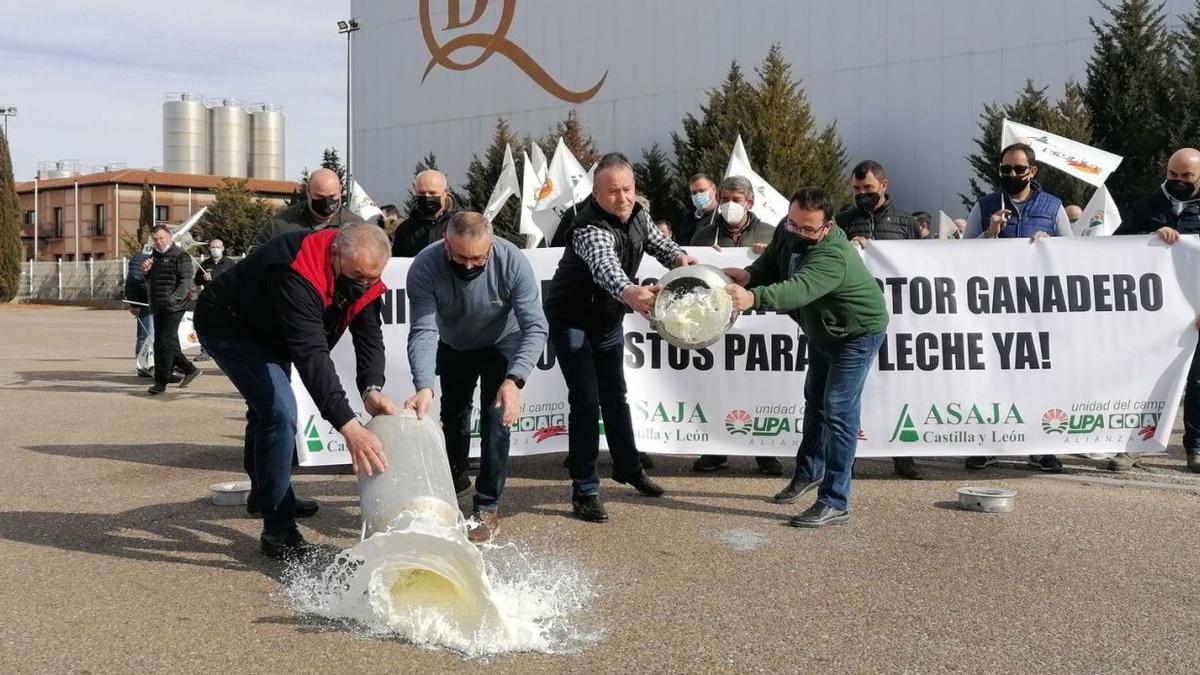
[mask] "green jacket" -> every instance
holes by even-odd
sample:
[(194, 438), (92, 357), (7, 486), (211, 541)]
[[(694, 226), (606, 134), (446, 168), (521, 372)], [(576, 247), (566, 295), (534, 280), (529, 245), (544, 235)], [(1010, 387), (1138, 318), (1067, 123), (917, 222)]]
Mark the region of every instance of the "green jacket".
[(821, 242), (806, 246), (781, 227), (765, 252), (746, 269), (750, 274), (749, 288), (753, 290), (756, 308), (786, 312), (798, 323), (806, 336), (814, 342), (829, 343), (885, 331), (888, 324), (888, 315), (882, 292), (854, 247), (839, 228), (833, 227)]

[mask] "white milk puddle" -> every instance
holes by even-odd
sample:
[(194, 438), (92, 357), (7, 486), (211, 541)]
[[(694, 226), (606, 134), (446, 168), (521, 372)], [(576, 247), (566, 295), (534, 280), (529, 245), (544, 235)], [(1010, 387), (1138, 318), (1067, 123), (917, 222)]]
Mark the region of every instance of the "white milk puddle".
[(743, 529), (730, 529), (719, 533), (715, 536), (720, 542), (736, 551), (749, 551), (757, 548), (767, 542), (767, 535), (761, 532)]
[(459, 522), (449, 525), (430, 511), (402, 512), (385, 531), (378, 532), (342, 554), (323, 571), (315, 574), (295, 569), (285, 582), (284, 595), (300, 613), (348, 624), (369, 637), (398, 638), (426, 648), (446, 648), (474, 657), (525, 651), (572, 654), (599, 640), (599, 634), (578, 628), (574, 622), (595, 595), (591, 581), (573, 562), (527, 553), (514, 544), (487, 547), (483, 553), (466, 539), (465, 529)]

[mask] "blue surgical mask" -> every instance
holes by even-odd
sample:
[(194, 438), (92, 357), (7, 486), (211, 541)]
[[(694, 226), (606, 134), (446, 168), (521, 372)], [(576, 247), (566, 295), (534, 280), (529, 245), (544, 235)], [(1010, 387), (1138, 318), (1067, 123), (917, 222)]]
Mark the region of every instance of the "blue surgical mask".
[(691, 195), (691, 199), (693, 206), (697, 209), (706, 209), (710, 203), (710, 196), (707, 191), (703, 192), (697, 193)]
[(215, 259), (220, 259), (223, 255), (223, 249), (219, 248), (211, 248), (210, 253), (211, 257)]

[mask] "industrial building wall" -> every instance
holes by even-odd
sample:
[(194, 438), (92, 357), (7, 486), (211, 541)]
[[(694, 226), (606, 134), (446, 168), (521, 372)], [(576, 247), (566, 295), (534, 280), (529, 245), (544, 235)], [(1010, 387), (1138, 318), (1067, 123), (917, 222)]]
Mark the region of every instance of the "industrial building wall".
[[(983, 103), (1011, 100), (1029, 76), (1057, 97), (1070, 77), (1082, 82), (1094, 39), (1087, 18), (1106, 16), (1097, 0), (766, 0), (735, 2), (711, 0), (417, 0), (413, 2), (351, 1), (362, 28), (354, 36), (354, 165), (357, 178), (379, 203), (405, 199), (414, 164), (432, 150), (455, 185), (461, 184), (472, 153), (481, 152), (490, 140), (497, 115), (506, 116), (517, 133), (542, 134), (574, 104), (565, 100), (602, 82), (592, 98), (574, 105), (601, 150), (621, 150), (636, 158), (653, 140), (667, 146), (685, 111), (697, 114), (706, 90), (718, 85), (733, 58), (752, 73), (772, 42), (780, 42), (795, 76), (802, 79), (819, 125), (836, 121), (852, 162), (875, 158), (888, 168), (893, 194), (901, 207), (965, 215), (957, 193), (967, 191), (967, 163)], [(1167, 0), (1170, 16), (1191, 10), (1190, 0)], [(482, 59), (489, 43), (496, 51)], [(785, 193), (797, 185), (778, 185)]]

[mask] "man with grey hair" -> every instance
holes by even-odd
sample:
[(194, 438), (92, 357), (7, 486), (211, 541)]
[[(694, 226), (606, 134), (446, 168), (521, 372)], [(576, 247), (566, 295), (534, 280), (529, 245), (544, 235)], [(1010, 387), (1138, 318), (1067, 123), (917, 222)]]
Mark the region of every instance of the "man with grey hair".
[(247, 401), (244, 465), (251, 482), (249, 512), (262, 515), (264, 526), (260, 540), (263, 553), (275, 559), (307, 555), (312, 549), (296, 527), (295, 518), (316, 515), (317, 503), (296, 498), (291, 486), (291, 466), (297, 426), (297, 409), (290, 378), (293, 365), (325, 421), (342, 435), (355, 472), (370, 475), (386, 470), (387, 462), (379, 439), (359, 422), (329, 354), (346, 329), (351, 333), (356, 359), (358, 388), (365, 412), (371, 416), (394, 413), (395, 405), (383, 394), (385, 359), (380, 312), (385, 287), (379, 278), (390, 257), (387, 235), (377, 226), (359, 223), (332, 230), (291, 232), (275, 237), (211, 283), (199, 297), (194, 322), (201, 343)]
[(529, 260), (514, 243), (495, 237), (490, 222), (477, 212), (459, 211), (449, 219), (445, 238), (424, 248), (415, 258), (407, 276), (406, 290), (410, 306), (408, 356), (416, 393), (403, 404), (424, 418), (432, 402), (435, 375), (441, 379), (440, 415), (456, 491), (462, 494), (472, 486), (466, 474), (470, 442), (472, 398), (479, 380), (481, 456), (468, 537), (474, 543), (488, 542), (499, 529), (498, 509), (506, 478), (511, 426), (521, 410), (520, 392), (544, 349), (548, 329), (539, 298), (539, 285)]
[(274, 214), (252, 240), (247, 252), (284, 233), (300, 231), (315, 231), (328, 228), (337, 228), (347, 224), (363, 222), (361, 218), (349, 210), (343, 203), (341, 182), (336, 173), (329, 168), (322, 168), (313, 172), (309, 177), (305, 192), (305, 200)]
[[(689, 243), (693, 246), (736, 247), (750, 247), (755, 254), (763, 253), (774, 235), (775, 227), (760, 220), (751, 210), (754, 204), (754, 191), (752, 183), (744, 176), (728, 176), (719, 184), (719, 205), (713, 222), (700, 228)], [(713, 472), (726, 466), (729, 457), (723, 455), (701, 455), (692, 466), (696, 472)], [(769, 456), (755, 457), (760, 473), (770, 476), (779, 476), (783, 474), (782, 465), (777, 458)]]
[(665, 491), (648, 477), (639, 461), (624, 377), (624, 317), (628, 308), (645, 316), (651, 312), (659, 287), (637, 285), (633, 281), (644, 253), (650, 253), (667, 268), (696, 264), (696, 260), (659, 232), (636, 199), (634, 172), (627, 159), (617, 152), (604, 155), (597, 165), (591, 203), (580, 210), (566, 231), (564, 253), (547, 292), (545, 307), (556, 356), (568, 388), (569, 469), (573, 484), (572, 505), (576, 517), (589, 522), (605, 522), (609, 518), (599, 496), (597, 461), (599, 449), (598, 421), (602, 410), (605, 432), (612, 458), (614, 481), (627, 484), (645, 496), (661, 496)]

